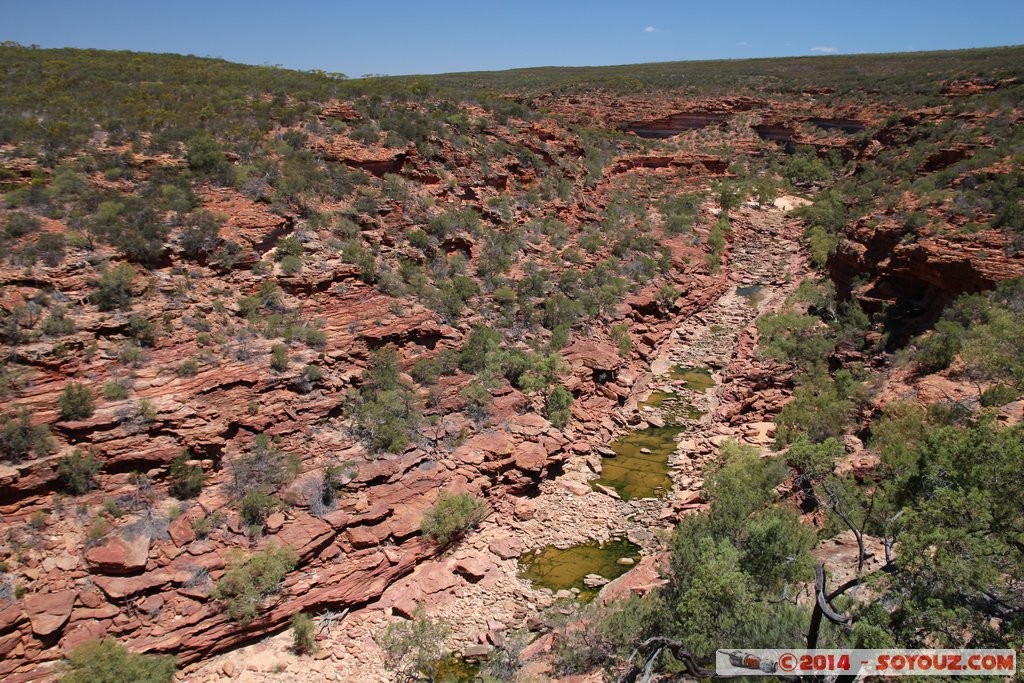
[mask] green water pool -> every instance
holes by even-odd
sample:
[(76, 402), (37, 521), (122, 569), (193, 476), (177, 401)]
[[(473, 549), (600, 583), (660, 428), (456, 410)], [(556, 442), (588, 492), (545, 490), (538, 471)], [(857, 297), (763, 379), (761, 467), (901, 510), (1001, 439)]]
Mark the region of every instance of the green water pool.
[(715, 386), (715, 382), (709, 369), (683, 366), (678, 364), (671, 367), (668, 374), (671, 379), (678, 380), (683, 380), (686, 388), (698, 392), (702, 392)]
[(548, 588), (553, 591), (579, 589), (578, 598), (585, 601), (593, 598), (597, 591), (586, 586), (583, 580), (589, 574), (597, 574), (611, 581), (627, 572), (633, 565), (618, 564), (621, 558), (630, 558), (636, 562), (640, 559), (639, 546), (624, 540), (614, 540), (603, 543), (595, 541), (563, 549), (552, 546), (546, 546), (520, 558), (520, 577), (530, 581), (536, 587)]
[[(609, 445), (615, 456), (605, 456), (602, 460), (602, 475), (595, 483), (614, 488), (624, 501), (636, 498), (665, 497), (672, 486), (669, 470), (668, 457), (676, 448), (675, 436), (682, 430), (677, 426), (653, 427), (626, 434)], [(643, 453), (642, 449), (648, 449), (650, 453)]]

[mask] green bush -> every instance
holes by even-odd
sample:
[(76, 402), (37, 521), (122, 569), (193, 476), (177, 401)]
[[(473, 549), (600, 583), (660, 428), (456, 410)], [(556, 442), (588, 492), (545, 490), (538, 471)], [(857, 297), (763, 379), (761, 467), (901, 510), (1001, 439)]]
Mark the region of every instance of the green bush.
[(197, 361), (193, 359), (188, 359), (180, 364), (175, 371), (178, 377), (192, 377), (196, 375), (200, 369)]
[(356, 433), (364, 440), (372, 451), (398, 453), (404, 450), (415, 436), (422, 416), (416, 406), (414, 393), (409, 385), (400, 378), (397, 352), (393, 346), (389, 345), (373, 353), (370, 366), (363, 374), (360, 387), (353, 397), (350, 412)]
[(794, 441), (803, 433), (814, 444), (832, 437), (841, 437), (850, 422), (854, 410), (865, 398), (866, 388), (847, 371), (841, 369), (832, 378), (826, 372), (818, 372), (798, 378), (799, 385), (793, 393), (793, 399), (783, 406), (776, 420), (777, 426), (776, 445), (781, 447)]
[(174, 657), (131, 653), (123, 646), (111, 638), (88, 641), (77, 646), (70, 653), (63, 673), (60, 678), (60, 683), (172, 683), (177, 669)]
[(247, 452), (234, 459), (231, 464), (233, 487), (236, 494), (240, 497), (252, 488), (260, 488), (273, 490), (294, 478), (298, 472), (299, 462), (298, 457), (284, 452), (273, 439), (261, 433), (254, 440)]
[(127, 264), (121, 264), (111, 269), (103, 272), (96, 284), (96, 290), (92, 295), (92, 300), (102, 312), (126, 307), (130, 304), (131, 298), (130, 287), (135, 275), (134, 269)]
[(401, 621), (390, 624), (387, 629), (374, 636), (383, 653), (386, 670), (396, 673), (396, 680), (411, 681), (437, 681), (444, 680), (440, 670), (450, 652), (445, 650), (445, 642), (450, 630), (445, 623), (427, 617), (422, 607), (417, 608), (411, 621)]
[(132, 337), (142, 346), (153, 347), (158, 336), (158, 325), (153, 321), (140, 316), (132, 315), (128, 321), (128, 333)]
[(187, 450), (172, 461), (168, 473), (169, 492), (175, 497), (181, 499), (195, 498), (201, 491), (206, 476), (200, 465), (191, 463), (193, 455)]
[(271, 368), (278, 372), (285, 372), (288, 368), (289, 362), (288, 347), (283, 344), (274, 344), (271, 349)]
[(242, 519), (251, 532), (261, 532), (267, 516), (280, 504), (280, 500), (262, 488), (253, 488), (245, 493), (240, 502), (240, 511)]
[(441, 493), (437, 503), (423, 515), (421, 531), (440, 545), (447, 546), (477, 524), (482, 518), (486, 509), (485, 504), (474, 496), (464, 493), (451, 494), (446, 491)]
[(75, 420), (86, 419), (94, 414), (94, 397), (91, 389), (81, 383), (72, 381), (67, 384), (59, 398), (59, 406), (62, 419), (67, 420)]
[(5, 415), (0, 420), (0, 458), (10, 461), (17, 462), (32, 454), (39, 456), (46, 454), (52, 446), (49, 428), (45, 425), (33, 425), (30, 412), (25, 407), (19, 407), (14, 414)]
[(78, 449), (71, 454), (60, 458), (58, 462), (57, 475), (62, 484), (63, 488), (73, 494), (78, 495), (85, 493), (94, 488), (96, 475), (102, 470), (102, 463), (90, 452), (83, 453)]
[(309, 615), (299, 612), (292, 615), (290, 622), (291, 623), (293, 639), (293, 649), (298, 653), (313, 653), (318, 649), (315, 636), (315, 626), (314, 621)]
[(465, 403), (465, 408), (469, 416), (476, 421), (481, 421), (486, 419), (492, 400), (492, 396), (486, 382), (476, 380), (470, 383), (459, 392)]
[(277, 591), (282, 580), (297, 564), (298, 558), (294, 550), (286, 545), (271, 547), (263, 551), (253, 553), (247, 556), (240, 553), (234, 553), (228, 556), (226, 573), (215, 585), (210, 596), (222, 602), (229, 618), (244, 625), (248, 624), (257, 616), (261, 602)]
[(983, 391), (980, 397), (981, 405), (987, 407), (996, 407), (1003, 406), (1016, 400), (1020, 395), (1019, 390), (1009, 386), (1000, 384), (992, 386)]
[(74, 333), (76, 328), (73, 319), (67, 317), (64, 309), (59, 308), (52, 311), (51, 313), (43, 323), (42, 330), (45, 335), (52, 336), (64, 336)]
[(5, 234), (9, 237), (18, 238), (31, 233), (37, 232), (41, 226), (41, 222), (39, 218), (31, 214), (19, 211), (8, 214), (4, 227)]
[(948, 320), (938, 320), (932, 333), (918, 339), (916, 343), (917, 350), (913, 357), (915, 366), (919, 372), (926, 373), (936, 372), (949, 367), (961, 348), (964, 335), (966, 331), (960, 323)]
[(571, 407), (574, 401), (574, 396), (564, 387), (558, 384), (547, 397), (545, 401), (545, 415), (552, 425), (558, 428), (562, 428), (566, 426), (571, 416)]

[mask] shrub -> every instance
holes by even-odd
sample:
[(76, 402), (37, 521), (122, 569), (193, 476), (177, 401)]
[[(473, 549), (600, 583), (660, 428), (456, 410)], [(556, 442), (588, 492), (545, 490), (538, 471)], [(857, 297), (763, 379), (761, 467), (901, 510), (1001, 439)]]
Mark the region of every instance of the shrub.
[(74, 321), (70, 318), (66, 316), (65, 311), (61, 308), (54, 309), (43, 323), (42, 328), (43, 334), (50, 336), (62, 336), (74, 333), (75, 327)]
[(566, 426), (571, 416), (571, 407), (574, 401), (574, 396), (564, 387), (558, 384), (547, 397), (545, 404), (545, 415), (552, 425), (558, 428), (562, 428)]
[(287, 370), (289, 363), (288, 347), (283, 344), (274, 344), (271, 349), (271, 368), (276, 371), (281, 372)]
[(287, 255), (281, 259), (280, 264), (282, 274), (287, 276), (290, 275), (295, 275), (302, 271), (303, 266), (303, 262), (301, 257), (293, 255)]
[(150, 347), (154, 345), (158, 335), (158, 324), (141, 316), (131, 315), (128, 321), (129, 335), (135, 339), (140, 345)]
[(313, 620), (309, 615), (299, 612), (292, 615), (290, 622), (291, 622), (293, 639), (293, 649), (299, 653), (310, 653), (314, 652), (318, 649), (315, 637), (315, 625)]
[(424, 357), (419, 359), (414, 363), (410, 374), (417, 383), (424, 385), (434, 385), (441, 375), (441, 361), (435, 356), (433, 357)]
[(168, 472), (169, 488), (170, 493), (180, 499), (194, 498), (200, 493), (205, 479), (205, 474), (200, 465), (192, 462), (192, 454), (187, 450), (172, 461)]
[(248, 491), (242, 498), (240, 502), (240, 511), (242, 519), (248, 527), (251, 534), (255, 535), (261, 531), (267, 516), (281, 503), (278, 499), (269, 493), (263, 488), (255, 488)]
[(96, 283), (96, 290), (92, 295), (92, 299), (101, 311), (108, 311), (120, 308), (125, 308), (130, 302), (130, 287), (135, 275), (134, 269), (127, 264), (122, 264), (104, 272)]
[(441, 493), (437, 503), (424, 514), (421, 531), (440, 545), (447, 546), (477, 524), (482, 518), (486, 509), (485, 504), (474, 496), (464, 493), (451, 494), (446, 491)]
[(17, 238), (38, 231), (41, 226), (41, 222), (39, 218), (31, 214), (19, 211), (9, 214), (6, 222), (4, 226), (4, 231), (7, 236)]
[(793, 394), (793, 399), (783, 407), (776, 420), (778, 426), (776, 442), (779, 447), (793, 442), (801, 432), (813, 443), (823, 442), (830, 437), (840, 437), (849, 423), (854, 408), (863, 398), (865, 388), (846, 371), (838, 371), (833, 379), (824, 371), (800, 378), (800, 384)]
[(282, 261), (288, 256), (301, 256), (304, 252), (304, 247), (300, 241), (293, 236), (286, 236), (278, 240), (274, 255), (275, 260)]
[(215, 585), (211, 595), (215, 600), (223, 601), (228, 617), (244, 625), (252, 621), (257, 615), (260, 603), (267, 597), (277, 591), (280, 583), (288, 573), (296, 566), (298, 558), (294, 550), (285, 545), (271, 547), (263, 551), (246, 556), (238, 553), (229, 556), (226, 573)]
[(73, 494), (79, 495), (87, 492), (95, 487), (95, 478), (102, 468), (102, 463), (90, 452), (82, 453), (79, 449), (71, 454), (63, 457), (58, 461), (57, 474), (65, 490)]
[(46, 527), (47, 520), (47, 516), (45, 512), (37, 510), (32, 513), (29, 518), (29, 524), (32, 529), (38, 532)]
[(384, 654), (384, 664), (388, 670), (396, 673), (401, 680), (414, 681), (423, 680), (427, 681), (442, 680), (439, 669), (447, 653), (444, 648), (449, 629), (445, 624), (427, 617), (422, 607), (418, 607), (412, 621), (391, 623), (385, 631), (375, 637)]
[(308, 364), (303, 371), (303, 375), (306, 380), (311, 383), (318, 383), (323, 379), (324, 373), (321, 366), (313, 364)]
[(231, 465), (233, 480), (233, 485), (236, 495), (242, 496), (247, 491), (254, 488), (274, 489), (291, 480), (297, 474), (299, 462), (297, 456), (286, 454), (272, 439), (261, 433), (255, 439), (247, 452), (234, 459)]
[(628, 358), (632, 350), (632, 338), (629, 331), (629, 326), (625, 324), (612, 325), (610, 332), (611, 340), (617, 345), (619, 354), (623, 358)]
[(196, 135), (188, 142), (186, 156), (189, 166), (200, 175), (210, 176), (218, 179), (225, 184), (229, 184), (233, 170), (226, 156), (218, 144), (209, 133), (204, 131)]
[(393, 346), (389, 345), (373, 353), (370, 367), (363, 373), (362, 384), (354, 397), (350, 414), (353, 420), (356, 433), (366, 441), (371, 450), (398, 453), (405, 449), (415, 435), (421, 416), (415, 405), (415, 397), (411, 387), (400, 379), (397, 353)]
[(996, 407), (1003, 406), (1014, 401), (1019, 397), (1020, 393), (1017, 389), (1006, 385), (999, 384), (990, 387), (983, 391), (980, 397), (981, 405), (987, 407)]
[(188, 359), (179, 365), (176, 369), (177, 376), (182, 377), (190, 377), (195, 376), (198, 372), (199, 366), (196, 360), (192, 359)]
[(939, 320), (930, 334), (918, 339), (916, 343), (917, 351), (914, 355), (914, 363), (919, 372), (926, 373), (936, 372), (948, 367), (960, 351), (966, 329), (958, 322), (947, 320)]
[(123, 646), (113, 639), (106, 639), (88, 641), (76, 647), (68, 656), (65, 673), (60, 677), (60, 683), (171, 683), (176, 672), (176, 663), (173, 657), (131, 653)]
[(89, 418), (94, 412), (94, 397), (91, 389), (80, 383), (72, 381), (66, 385), (59, 399), (59, 404), (62, 420), (76, 420)]
[(491, 394), (485, 382), (477, 380), (472, 382), (460, 391), (460, 395), (465, 402), (467, 412), (473, 420), (483, 421), (487, 416), (492, 400)]
[(816, 225), (812, 225), (806, 232), (807, 245), (813, 267), (820, 269), (824, 268), (827, 263), (829, 257), (835, 250), (839, 242), (837, 238), (829, 233), (822, 227)]
[(221, 223), (218, 217), (208, 211), (197, 211), (191, 215), (181, 238), (181, 248), (186, 257), (197, 259), (206, 257), (215, 250), (219, 242)]
[(483, 326), (477, 326), (473, 330), (460, 350), (459, 361), (459, 367), (464, 371), (470, 373), (479, 373), (485, 368), (487, 354), (500, 349), (503, 339), (500, 333), (489, 327)]
[(16, 462), (21, 460), (30, 454), (43, 455), (50, 450), (52, 443), (49, 430), (46, 425), (33, 425), (29, 411), (21, 406), (14, 414), (7, 415), (0, 419), (0, 458)]

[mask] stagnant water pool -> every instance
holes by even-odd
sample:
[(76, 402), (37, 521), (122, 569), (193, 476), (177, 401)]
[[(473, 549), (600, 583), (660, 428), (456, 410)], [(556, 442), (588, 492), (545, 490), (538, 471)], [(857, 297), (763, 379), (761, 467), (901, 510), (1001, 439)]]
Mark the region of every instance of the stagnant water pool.
[(668, 457), (676, 448), (675, 438), (682, 430), (680, 426), (649, 427), (626, 434), (609, 445), (615, 456), (605, 456), (602, 460), (602, 474), (594, 483), (613, 488), (624, 501), (636, 498), (665, 497), (672, 485), (669, 469)]
[(585, 601), (593, 598), (597, 591), (586, 586), (583, 579), (589, 574), (597, 574), (609, 580), (615, 579), (628, 571), (634, 564), (620, 564), (621, 558), (630, 558), (634, 563), (640, 560), (640, 547), (626, 540), (614, 540), (602, 543), (595, 541), (566, 548), (559, 548), (549, 545), (520, 557), (520, 577), (529, 581), (536, 587), (548, 588), (553, 591), (579, 589), (578, 598)]

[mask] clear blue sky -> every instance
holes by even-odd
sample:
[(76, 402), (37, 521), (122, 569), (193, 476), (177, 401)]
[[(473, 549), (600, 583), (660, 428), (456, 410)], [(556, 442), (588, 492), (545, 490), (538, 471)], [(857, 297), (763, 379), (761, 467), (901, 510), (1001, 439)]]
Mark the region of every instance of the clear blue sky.
[(0, 39), (48, 47), (83, 47), (178, 53), (220, 57), (238, 62), (343, 72), (351, 76), (373, 73), (400, 74), (499, 69), (548, 65), (602, 65), (657, 61), (964, 48), (1024, 43), (1024, 0), (793, 0), (655, 0), (623, 2), (604, 0), (475, 0), (356, 1), (248, 0), (0, 0)]

